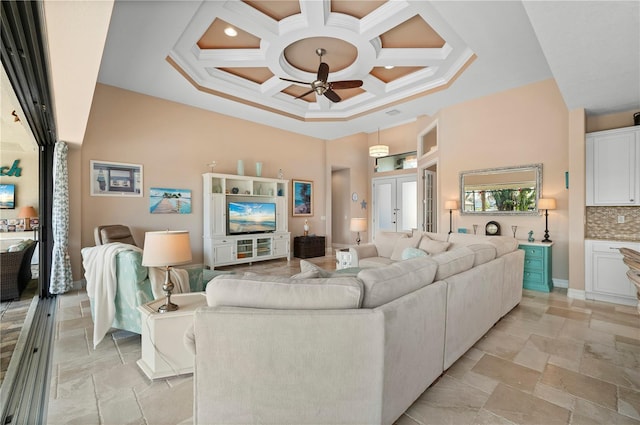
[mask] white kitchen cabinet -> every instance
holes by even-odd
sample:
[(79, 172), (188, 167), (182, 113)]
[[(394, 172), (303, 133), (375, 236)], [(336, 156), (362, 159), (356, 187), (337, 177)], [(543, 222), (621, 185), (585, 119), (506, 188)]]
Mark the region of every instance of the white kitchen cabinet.
[(640, 243), (616, 241), (594, 240), (585, 240), (585, 295), (587, 299), (630, 305), (636, 305), (638, 301), (636, 297), (636, 288), (629, 280), (626, 275), (628, 268), (623, 262), (623, 257), (618, 248), (625, 247), (640, 251)]
[(587, 206), (627, 206), (640, 205), (640, 128), (636, 126), (587, 134), (586, 143), (586, 200)]

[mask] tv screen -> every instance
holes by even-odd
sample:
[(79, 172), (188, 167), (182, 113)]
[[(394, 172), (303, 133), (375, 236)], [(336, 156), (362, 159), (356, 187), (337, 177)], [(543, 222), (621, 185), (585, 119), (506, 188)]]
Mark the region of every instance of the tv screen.
[(0, 184), (0, 209), (15, 209), (15, 184)]
[(227, 227), (229, 235), (240, 234), (261, 233), (274, 232), (276, 229), (276, 214), (275, 203), (253, 202), (228, 202), (228, 225)]

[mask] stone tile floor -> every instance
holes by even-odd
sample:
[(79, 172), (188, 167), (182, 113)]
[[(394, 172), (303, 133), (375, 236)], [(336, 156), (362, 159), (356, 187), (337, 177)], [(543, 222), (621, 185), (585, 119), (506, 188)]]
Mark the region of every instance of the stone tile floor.
[(22, 292), (18, 299), (5, 301), (0, 303), (0, 385), (3, 383), (21, 333), (26, 318), (35, 296), (37, 296), (38, 288), (37, 273), (36, 278), (31, 280)]
[[(558, 289), (549, 294), (525, 290), (522, 303), (506, 316), (433, 384), (397, 421), (396, 425), (444, 424), (640, 424), (640, 317), (634, 307), (571, 299), (566, 296), (566, 290)], [(192, 375), (149, 381), (135, 363), (140, 356), (140, 337), (135, 335), (125, 338), (106, 338), (94, 351), (91, 347), (92, 324), (86, 292), (81, 290), (58, 297), (59, 306), (48, 412), (48, 424), (192, 424)], [(232, 268), (236, 270), (269, 274), (290, 275), (299, 272), (299, 260), (295, 259), (288, 265), (283, 259)], [(335, 267), (333, 257), (322, 257), (309, 260), (329, 270)]]

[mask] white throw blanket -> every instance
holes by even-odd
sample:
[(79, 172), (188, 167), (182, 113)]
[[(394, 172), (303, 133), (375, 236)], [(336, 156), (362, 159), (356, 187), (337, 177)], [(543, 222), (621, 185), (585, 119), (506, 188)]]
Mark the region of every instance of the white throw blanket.
[(117, 287), (116, 268), (116, 255), (120, 252), (128, 250), (143, 252), (140, 248), (133, 245), (116, 242), (92, 247), (83, 248), (81, 251), (87, 284), (86, 287), (88, 295), (92, 302), (94, 310), (94, 326), (93, 339), (94, 349), (102, 340), (110, 328), (115, 316), (115, 299)]

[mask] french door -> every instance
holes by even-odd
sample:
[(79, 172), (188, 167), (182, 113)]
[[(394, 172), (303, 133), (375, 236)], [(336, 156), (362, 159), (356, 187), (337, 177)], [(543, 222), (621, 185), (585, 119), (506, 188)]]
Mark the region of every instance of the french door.
[(418, 198), (417, 189), (417, 179), (415, 175), (408, 175), (406, 176), (379, 178), (373, 179), (373, 222), (374, 238), (376, 233), (380, 231), (399, 232), (410, 232), (417, 227), (417, 202)]

